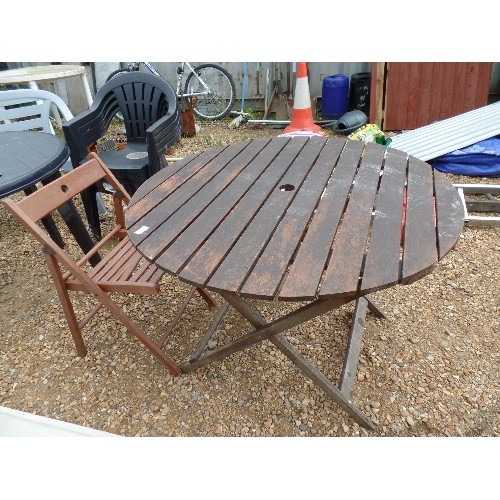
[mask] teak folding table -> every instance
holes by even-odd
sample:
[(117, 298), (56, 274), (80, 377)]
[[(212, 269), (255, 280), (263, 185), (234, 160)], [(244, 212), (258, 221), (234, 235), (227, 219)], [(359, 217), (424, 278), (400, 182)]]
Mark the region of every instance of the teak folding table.
[[(181, 371), (186, 373), (268, 339), (362, 426), (373, 429), (374, 423), (357, 407), (352, 398), (367, 306), (380, 316), (384, 315), (369, 296), (373, 292), (400, 284), (409, 284), (428, 274), (456, 243), (463, 226), (463, 207), (457, 191), (445, 177), (425, 163), (402, 152), (376, 144), (333, 138), (309, 137), (258, 139), (214, 148), (186, 158), (160, 171), (144, 183), (133, 196), (126, 214), (126, 225), (131, 241), (146, 258), (183, 281), (218, 293), (256, 328), (223, 346), (202, 354), (209, 335), (205, 335)], [(338, 308), (352, 301), (357, 302), (338, 384), (332, 382), (285, 338), (286, 331), (317, 316)], [(275, 300), (303, 302), (294, 311), (268, 323), (247, 299)]]

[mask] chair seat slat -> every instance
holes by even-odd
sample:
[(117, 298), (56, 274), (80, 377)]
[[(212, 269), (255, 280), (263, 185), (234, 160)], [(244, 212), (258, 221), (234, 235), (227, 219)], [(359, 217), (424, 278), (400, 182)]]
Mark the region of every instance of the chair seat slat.
[(96, 279), (101, 280), (106, 280), (119, 279), (119, 278), (123, 272), (124, 266), (128, 265), (130, 259), (134, 259), (134, 261), (130, 263), (135, 267), (141, 256), (137, 257), (135, 250), (132, 248), (125, 248), (111, 260), (108, 265), (99, 276), (96, 277)]

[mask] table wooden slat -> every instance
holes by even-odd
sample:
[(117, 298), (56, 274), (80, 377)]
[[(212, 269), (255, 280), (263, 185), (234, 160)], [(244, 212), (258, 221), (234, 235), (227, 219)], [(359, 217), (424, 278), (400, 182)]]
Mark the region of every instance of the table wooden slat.
[[(324, 144), (325, 140), (321, 138), (314, 138), (315, 140), (304, 141), (305, 145), (289, 165), (285, 173), (263, 204), (224, 260), (218, 268), (208, 283), (208, 287), (215, 290), (220, 289), (225, 290), (229, 288), (239, 290), (247, 277), (252, 271), (254, 264), (264, 249), (295, 196), (300, 190), (302, 183), (317, 159), (319, 144)], [(293, 186), (294, 189), (288, 190), (282, 186)]]
[[(243, 150), (219, 172), (213, 163), (208, 165), (204, 170), (218, 172), (191, 197), (184, 196), (186, 189), (180, 188), (176, 194), (172, 196), (170, 201), (162, 204), (159, 208), (164, 211), (167, 204), (172, 211), (172, 218), (164, 221), (160, 230), (152, 232), (144, 242), (143, 249), (151, 255), (156, 251), (154, 259), (156, 260), (183, 232), (179, 232), (179, 227), (186, 229), (204, 212), (207, 207), (211, 207), (221, 197), (226, 198), (227, 188), (231, 187), (230, 192), (234, 191), (231, 185), (236, 179), (247, 177), (247, 168), (258, 153), (267, 144), (267, 140), (263, 139), (256, 142), (250, 147)], [(202, 237), (204, 238), (209, 235), (208, 226), (200, 227)], [(227, 212), (231, 205), (226, 201), (219, 208)], [(184, 247), (180, 256), (185, 260), (190, 255)], [(174, 210), (176, 202), (179, 207)], [(185, 202), (181, 202), (183, 198), (187, 198)], [(240, 175), (243, 171), (246, 175)]]
[(171, 176), (171, 171), (168, 167), (161, 170), (154, 176), (140, 186), (128, 207), (126, 221), (128, 230), (135, 226), (155, 208), (187, 181), (201, 170), (219, 153), (224, 149), (222, 147), (213, 152), (205, 152), (195, 158), (184, 160), (182, 167)]
[(384, 153), (384, 149), (373, 143), (368, 143), (354, 182), (352, 192), (343, 219), (333, 243), (330, 261), (326, 270), (320, 292), (320, 296), (327, 297), (336, 294), (355, 294), (358, 288), (360, 272), (365, 251), (365, 247), (370, 227)]
[(304, 146), (305, 140), (291, 140), (283, 138), (282, 140), (274, 140), (271, 145), (269, 156), (266, 161), (266, 166), (272, 164), (272, 168), (268, 168), (253, 186), (246, 192), (237, 205), (197, 251), (178, 275), (182, 279), (189, 283), (195, 281), (205, 286), (213, 271), (217, 269), (221, 262), (250, 222), (254, 214), (266, 199), (270, 192), (274, 190), (280, 179), (285, 173), (290, 164)]
[[(275, 143), (259, 151), (246, 167), (243, 174), (234, 179), (229, 189), (219, 195), (178, 237), (172, 244), (157, 260), (157, 266), (167, 266), (177, 274), (183, 266), (216, 229), (217, 227), (241, 200), (249, 189), (254, 189), (254, 184), (269, 188), (269, 180), (268, 167), (287, 142)], [(214, 240), (220, 242), (220, 234)], [(265, 179), (260, 179), (261, 175)]]
[[(345, 206), (345, 201), (351, 187), (353, 180), (363, 148), (363, 143), (359, 141), (347, 141), (338, 160), (329, 183), (322, 197), (319, 205), (300, 246), (279, 293), (279, 298), (283, 300), (311, 300), (315, 298), (323, 270), (326, 264), (330, 249), (337, 227)], [(330, 139), (329, 142), (340, 143), (339, 139)], [(344, 140), (340, 144), (344, 147)]]
[[(146, 212), (148, 208), (144, 203), (145, 202), (144, 197), (148, 196), (153, 191), (161, 184), (165, 182), (168, 179), (172, 178), (182, 169), (184, 177), (186, 175), (184, 172), (187, 168), (186, 165), (191, 164), (192, 168), (195, 161), (203, 154), (207, 157), (213, 157), (213, 154), (208, 154), (206, 152), (192, 155), (186, 158), (173, 162), (166, 168), (161, 169), (155, 176), (151, 178), (150, 182), (145, 182), (138, 187), (127, 208), (132, 213), (138, 209), (132, 210), (132, 207), (136, 205), (137, 203), (142, 204), (142, 211)], [(225, 148), (219, 147), (220, 151)], [(178, 179), (174, 184), (175, 185)]]
[(406, 216), (404, 232), (404, 244), (401, 283), (409, 283), (428, 273), (438, 260), (433, 195), (433, 180), (432, 169), (422, 161), (410, 156), (409, 158), (408, 175)]
[(439, 258), (440, 260), (452, 249), (456, 242), (456, 236), (460, 231), (463, 224), (465, 214), (464, 213), (463, 205), (457, 190), (452, 184), (448, 182), (443, 174), (434, 170), (434, 179), (436, 198), (436, 210)]
[(407, 154), (394, 149), (387, 149), (379, 191), (376, 203), (374, 216), (363, 274), (361, 289), (367, 291), (377, 288), (381, 283), (394, 284), (399, 281), (400, 273), (400, 254), (402, 246), (401, 240), (404, 186), (406, 178)]
[[(186, 185), (182, 187), (154, 210), (156, 218), (162, 217), (164, 221), (157, 228), (153, 226), (141, 245), (142, 251), (156, 261), (157, 259), (181, 233), (179, 231), (179, 226), (186, 228), (206, 209), (212, 211), (212, 204), (231, 183), (248, 165), (259, 151), (259, 147), (263, 148), (268, 141), (263, 139), (252, 148), (242, 150), (224, 167), (223, 172), (219, 171), (219, 166), (212, 163), (205, 169), (206, 173), (216, 173), (204, 183), (204, 178), (197, 180), (196, 184), (199, 186), (199, 190), (193, 193)], [(225, 159), (225, 155), (221, 154), (217, 159)], [(166, 215), (170, 211), (170, 218)], [(228, 209), (227, 203), (224, 210)], [(181, 252), (185, 254), (185, 248)], [(192, 181), (189, 185), (194, 185)]]
[[(277, 228), (241, 290), (241, 295), (251, 297), (262, 297), (270, 299), (274, 297), (291, 259), (295, 252), (300, 240), (325, 188), (344, 145), (344, 141), (329, 141), (316, 160), (312, 169), (292, 201), (284, 217), (280, 222)], [(326, 142), (322, 139), (314, 138), (316, 141)]]

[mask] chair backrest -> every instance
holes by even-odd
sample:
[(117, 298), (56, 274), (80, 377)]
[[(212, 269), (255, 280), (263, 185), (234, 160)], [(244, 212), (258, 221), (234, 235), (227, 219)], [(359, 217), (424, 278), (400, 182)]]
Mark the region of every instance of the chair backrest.
[(54, 133), (50, 120), (51, 105), (55, 105), (64, 119), (68, 121), (72, 119), (73, 115), (62, 99), (56, 95), (48, 91), (33, 89), (16, 89), (0, 91), (0, 131), (8, 131), (35, 130), (50, 133)]
[[(67, 253), (59, 247), (46, 232), (41, 229), (37, 223), (52, 212), (74, 198), (90, 186), (103, 181), (107, 182), (114, 190), (116, 226), (114, 232), (121, 231), (122, 238), (126, 233), (124, 227), (124, 216), (122, 200), (128, 205), (130, 197), (113, 175), (96, 155), (91, 155), (91, 159), (79, 168), (75, 169), (37, 190), (30, 195), (16, 202), (7, 197), (1, 201), (6, 207), (27, 229), (41, 244), (50, 248), (54, 254), (61, 256)], [(86, 261), (102, 247), (103, 239), (86, 255)]]
[(169, 108), (176, 105), (177, 99), (174, 91), (168, 82), (159, 76), (147, 73), (133, 72), (115, 76), (100, 89), (101, 94), (113, 95), (124, 121), (128, 140), (141, 139), (146, 139), (146, 130), (168, 112)]
[(146, 141), (148, 128), (169, 112), (178, 111), (177, 97), (171, 85), (164, 79), (156, 75), (140, 72), (130, 72), (115, 76), (101, 87), (94, 96), (93, 102), (89, 109), (81, 113), (68, 123), (63, 124), (63, 130), (69, 147), (73, 165), (76, 166), (87, 158), (88, 147), (93, 144), (105, 134), (114, 116), (119, 112), (123, 117), (128, 141), (141, 140)]

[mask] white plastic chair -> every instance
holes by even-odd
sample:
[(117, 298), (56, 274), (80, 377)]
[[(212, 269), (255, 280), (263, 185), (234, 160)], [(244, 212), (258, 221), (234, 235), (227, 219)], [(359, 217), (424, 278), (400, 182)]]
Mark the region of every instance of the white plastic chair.
[[(50, 133), (54, 133), (50, 118), (51, 106), (54, 105), (58, 113), (67, 121), (73, 118), (73, 115), (62, 99), (56, 95), (48, 91), (32, 89), (16, 89), (0, 91), (0, 131), (36, 130)], [(9, 105), (10, 109), (6, 109)]]
[[(14, 131), (31, 130), (54, 134), (55, 133), (50, 120), (52, 105), (56, 108), (53, 112), (57, 112), (66, 121), (71, 120), (74, 116), (66, 104), (59, 96), (47, 91), (35, 89), (15, 89), (0, 91), (0, 132), (5, 131)], [(97, 197), (98, 209), (100, 215), (106, 213), (106, 208), (99, 192)], [(62, 168), (63, 171), (68, 172), (73, 168), (69, 159)]]

